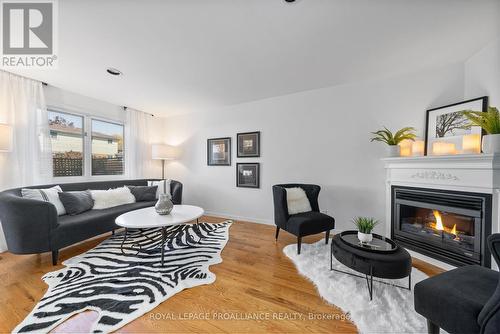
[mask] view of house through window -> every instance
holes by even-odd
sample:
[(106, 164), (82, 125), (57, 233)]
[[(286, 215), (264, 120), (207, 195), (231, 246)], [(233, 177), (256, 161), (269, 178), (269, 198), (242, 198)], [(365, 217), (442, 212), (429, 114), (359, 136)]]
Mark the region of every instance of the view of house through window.
[(91, 150), (92, 158), (92, 175), (118, 175), (123, 174), (123, 151), (123, 137), (124, 129), (123, 125), (92, 119), (92, 146)]
[(52, 148), (53, 164), (53, 176), (57, 177), (64, 176), (82, 176), (84, 168), (83, 149), (84, 145), (83, 126), (84, 121), (83, 117), (61, 112), (49, 111), (49, 124)]
[[(104, 175), (120, 175), (124, 173), (124, 126), (120, 124), (94, 119), (86, 116), (82, 116), (58, 111), (49, 110), (49, 124), (52, 148), (53, 162), (53, 177), (93, 175), (91, 176)], [(91, 136), (86, 136), (86, 126), (91, 128)], [(85, 166), (90, 167), (90, 172), (85, 172)]]

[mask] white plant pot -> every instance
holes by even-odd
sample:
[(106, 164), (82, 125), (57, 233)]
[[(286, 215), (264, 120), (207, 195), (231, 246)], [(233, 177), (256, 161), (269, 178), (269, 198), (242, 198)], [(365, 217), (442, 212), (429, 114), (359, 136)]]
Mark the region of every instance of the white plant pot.
[(400, 146), (398, 145), (388, 145), (386, 148), (386, 153), (387, 157), (399, 157), (400, 155)]
[(483, 136), (482, 143), (482, 151), (485, 153), (500, 153), (500, 134), (490, 134), (492, 135), (487, 135)]
[(363, 233), (358, 231), (358, 233), (357, 235), (360, 242), (364, 243), (368, 243), (372, 241), (373, 237), (372, 233), (366, 234), (368, 233)]

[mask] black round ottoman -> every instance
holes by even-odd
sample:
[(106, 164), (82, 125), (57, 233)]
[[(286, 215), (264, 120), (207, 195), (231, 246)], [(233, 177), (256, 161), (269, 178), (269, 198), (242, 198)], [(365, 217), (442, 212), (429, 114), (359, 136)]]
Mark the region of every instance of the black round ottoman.
[[(411, 290), (411, 278), (412, 262), (410, 254), (404, 249), (396, 244), (392, 240), (373, 233), (373, 242), (366, 244), (361, 244), (357, 239), (357, 231), (345, 231), (335, 235), (331, 244), (331, 270), (359, 277), (366, 278), (370, 297), (372, 300), (373, 284), (373, 277), (388, 279), (399, 279), (409, 277), (408, 287), (404, 287), (381, 281), (377, 282)], [(351, 273), (333, 268), (333, 257), (349, 268), (365, 275), (365, 276), (356, 275)]]

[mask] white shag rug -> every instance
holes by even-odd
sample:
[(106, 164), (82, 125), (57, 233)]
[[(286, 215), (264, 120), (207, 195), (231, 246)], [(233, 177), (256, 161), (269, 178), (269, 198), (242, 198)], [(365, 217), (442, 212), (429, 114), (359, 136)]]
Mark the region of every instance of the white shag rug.
[[(301, 254), (297, 256), (297, 244), (292, 244), (287, 246), (282, 250), (294, 263), (300, 273), (315, 284), (321, 297), (330, 303), (340, 308), (346, 313), (350, 313), (350, 318), (361, 333), (427, 333), (426, 319), (414, 311), (413, 285), (429, 276), (414, 268), (412, 272), (412, 291), (376, 282), (373, 283), (373, 300), (370, 302), (366, 280), (330, 270), (330, 242), (327, 246), (323, 240), (312, 244), (302, 244)], [(348, 268), (339, 262), (333, 256), (333, 268), (354, 273), (360, 274)], [(384, 281), (407, 287), (409, 278), (399, 280)]]

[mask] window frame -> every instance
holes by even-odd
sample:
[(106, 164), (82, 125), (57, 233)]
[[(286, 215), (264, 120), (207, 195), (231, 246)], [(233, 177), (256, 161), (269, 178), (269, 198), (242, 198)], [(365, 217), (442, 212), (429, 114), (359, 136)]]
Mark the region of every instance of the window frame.
[[(75, 116), (83, 117), (83, 176), (54, 176), (52, 169), (52, 180), (56, 183), (68, 183), (86, 181), (95, 181), (118, 180), (126, 179), (127, 176), (125, 150), (125, 146), (126, 138), (125, 140), (126, 127), (125, 120), (119, 120), (98, 116), (94, 114), (82, 111), (75, 110), (75, 108), (63, 107), (48, 105), (46, 110), (49, 112), (55, 112), (69, 114)], [(124, 154), (123, 163), (123, 174), (117, 175), (92, 175), (91, 167), (92, 163), (92, 136), (91, 132), (92, 128), (92, 119), (115, 124), (123, 126), (123, 150)]]
[[(90, 130), (89, 141), (89, 176), (93, 178), (100, 178), (117, 177), (124, 178), (126, 174), (125, 166), (126, 168), (125, 159), (125, 124), (114, 120), (109, 120), (101, 117), (93, 116), (89, 116), (89, 126)], [(122, 126), (123, 128), (123, 174), (101, 175), (93, 175), (92, 172), (92, 120), (109, 123), (116, 125)]]

